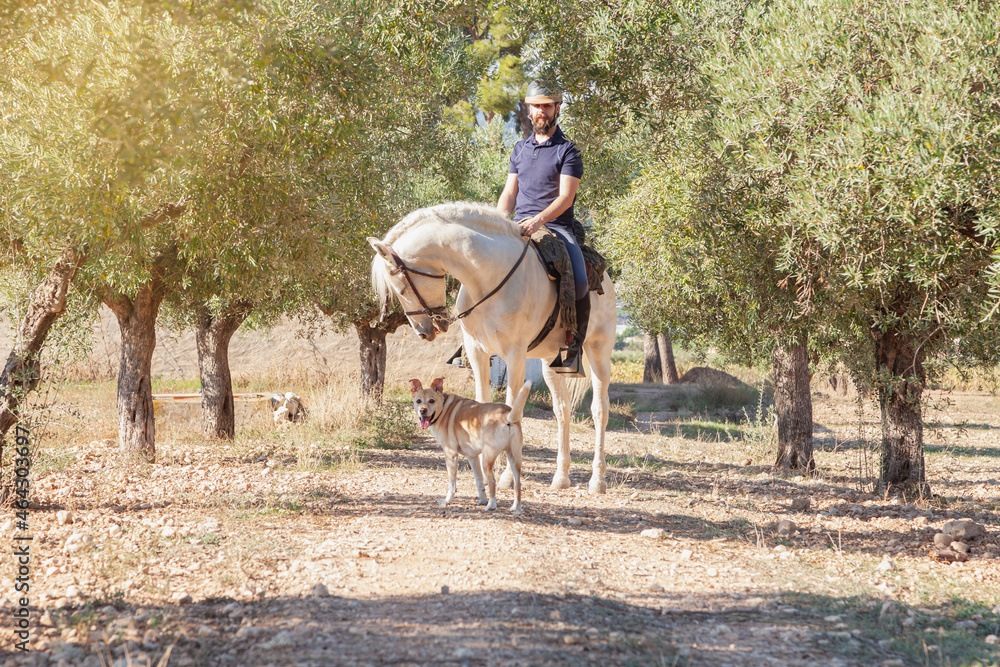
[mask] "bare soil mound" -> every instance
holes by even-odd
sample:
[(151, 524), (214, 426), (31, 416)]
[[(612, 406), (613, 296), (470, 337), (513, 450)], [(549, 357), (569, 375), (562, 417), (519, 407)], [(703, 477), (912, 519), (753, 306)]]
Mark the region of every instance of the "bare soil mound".
[(687, 371), (679, 380), (679, 384), (714, 385), (738, 388), (747, 387), (749, 386), (735, 377), (725, 372), (707, 367), (694, 367)]

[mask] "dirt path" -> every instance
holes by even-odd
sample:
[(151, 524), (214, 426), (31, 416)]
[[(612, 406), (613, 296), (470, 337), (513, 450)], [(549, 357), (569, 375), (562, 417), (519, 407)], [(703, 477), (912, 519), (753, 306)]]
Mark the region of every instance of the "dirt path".
[[(598, 498), (587, 495), (591, 429), (574, 426), (572, 489), (552, 493), (554, 423), (538, 414), (527, 420), (525, 513), (510, 516), (511, 492), (501, 492), (499, 512), (487, 513), (475, 505), (470, 471), (462, 468), (456, 502), (444, 509), (435, 504), (445, 489), (444, 461), (431, 439), (416, 440), (411, 450), (348, 452), (334, 466), (304, 470), (299, 460), (306, 431), (278, 433), (266, 456), (181, 439), (160, 446), (161, 463), (136, 471), (116, 468), (110, 442), (96, 442), (63, 469), (45, 471), (36, 481), (37, 497), (46, 499), (31, 514), (35, 553), (32, 577), (32, 653), (1, 653), (4, 664), (53, 665), (152, 664), (170, 647), (169, 665), (835, 665), (990, 664), (998, 658), (984, 638), (997, 632), (1000, 579), (997, 508), (1000, 494), (1000, 451), (990, 432), (978, 440), (982, 456), (965, 459), (942, 455), (929, 465), (946, 499), (910, 506), (858, 493), (848, 468), (857, 457), (849, 441), (818, 432), (822, 473), (817, 479), (774, 476), (768, 467), (735, 463), (748, 455), (735, 443), (641, 434), (632, 428), (610, 434), (609, 493)], [(967, 516), (983, 523), (991, 534), (967, 563), (946, 566), (926, 557), (935, 529), (948, 519)], [(15, 607), (10, 558), (0, 571), (5, 623)], [(773, 522), (788, 517), (802, 530), (790, 538), (776, 534)], [(835, 434), (838, 411), (834, 405), (821, 428)], [(810, 497), (810, 508), (792, 512), (791, 500)], [(657, 528), (664, 534), (644, 537), (641, 531)], [(13, 645), (5, 630), (2, 649)]]

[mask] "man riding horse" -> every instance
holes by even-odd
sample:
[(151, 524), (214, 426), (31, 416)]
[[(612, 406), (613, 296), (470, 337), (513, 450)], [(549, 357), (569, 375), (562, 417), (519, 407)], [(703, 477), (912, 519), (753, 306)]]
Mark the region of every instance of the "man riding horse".
[(557, 124), (562, 98), (561, 92), (550, 82), (535, 80), (529, 84), (525, 96), (533, 131), (531, 135), (516, 144), (511, 154), (508, 178), (496, 206), (519, 222), (522, 234), (529, 237), (544, 225), (561, 239), (568, 250), (572, 264), (576, 303), (577, 332), (567, 332), (567, 349), (565, 358), (554, 361), (553, 367), (560, 366), (582, 375), (581, 350), (588, 326), (591, 304), (584, 258), (574, 232), (575, 219), (573, 206), (583, 172), (582, 156), (573, 142), (566, 138)]

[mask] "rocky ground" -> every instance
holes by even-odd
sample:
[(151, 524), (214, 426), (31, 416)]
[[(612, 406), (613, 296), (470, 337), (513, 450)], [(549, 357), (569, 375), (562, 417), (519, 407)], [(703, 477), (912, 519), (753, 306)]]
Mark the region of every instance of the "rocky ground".
[[(786, 476), (769, 469), (766, 447), (751, 440), (730, 441), (704, 417), (655, 411), (609, 434), (609, 492), (597, 497), (586, 494), (593, 431), (583, 423), (573, 427), (573, 489), (549, 491), (554, 464), (554, 421), (541, 409), (527, 412), (525, 512), (510, 515), (511, 492), (501, 492), (500, 510), (489, 514), (476, 506), (469, 468), (460, 471), (458, 498), (445, 509), (436, 504), (447, 486), (441, 452), (429, 438), (413, 437), (409, 450), (358, 449), (326, 440), (307, 424), (255, 434), (226, 447), (183, 434), (182, 424), (161, 427), (156, 465), (122, 466), (110, 438), (114, 421), (95, 418), (44, 456), (33, 481), (30, 649), (29, 653), (14, 652), (15, 564), (9, 555), (0, 561), (1, 656), (4, 665), (557, 665), (945, 665), (1000, 664), (996, 635), (1000, 633), (1000, 422), (994, 397), (954, 395), (928, 415), (928, 471), (936, 497), (911, 503), (867, 494), (858, 472), (866, 467), (864, 437), (873, 415), (857, 414), (853, 403), (817, 396), (817, 477)], [(968, 553), (939, 537), (947, 521), (969, 519), (985, 533), (964, 536)], [(4, 537), (16, 535), (12, 511), (0, 518)]]

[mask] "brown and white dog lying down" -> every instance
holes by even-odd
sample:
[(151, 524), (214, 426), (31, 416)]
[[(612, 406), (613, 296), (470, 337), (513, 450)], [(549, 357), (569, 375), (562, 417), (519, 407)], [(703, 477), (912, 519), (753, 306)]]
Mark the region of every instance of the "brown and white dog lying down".
[[(487, 510), (496, 510), (496, 482), (493, 470), (494, 462), (502, 452), (507, 452), (512, 464), (515, 498), (510, 512), (521, 513), (521, 473), (523, 438), (521, 424), (522, 414), (531, 386), (531, 381), (525, 382), (515, 398), (513, 407), (496, 403), (482, 403), (442, 391), (444, 378), (436, 378), (429, 388), (424, 388), (418, 379), (410, 379), (414, 406), (422, 429), (430, 428), (445, 453), (449, 482), (447, 496), (438, 503), (446, 506), (453, 498), (456, 491), (456, 481), (459, 453), (469, 460), (476, 482), (480, 505), (486, 505)], [(488, 498), (484, 493), (483, 482), (483, 465), (489, 488)]]

